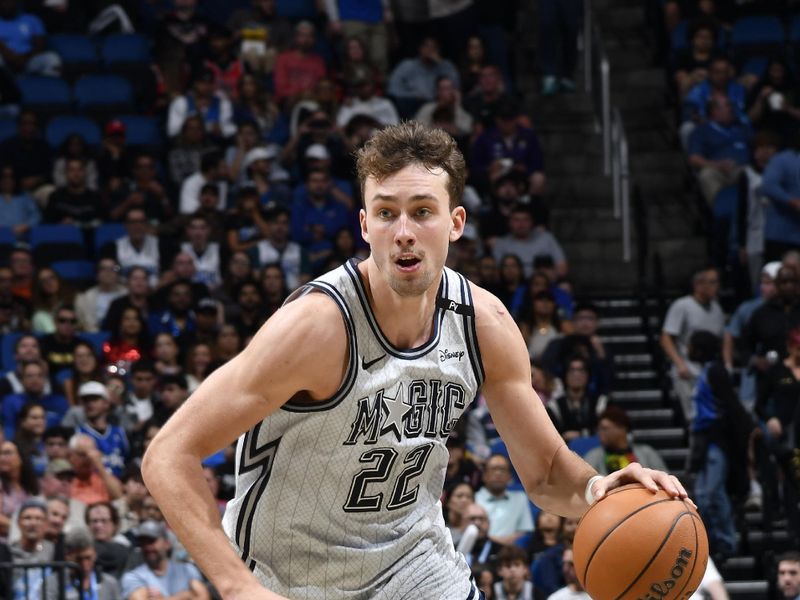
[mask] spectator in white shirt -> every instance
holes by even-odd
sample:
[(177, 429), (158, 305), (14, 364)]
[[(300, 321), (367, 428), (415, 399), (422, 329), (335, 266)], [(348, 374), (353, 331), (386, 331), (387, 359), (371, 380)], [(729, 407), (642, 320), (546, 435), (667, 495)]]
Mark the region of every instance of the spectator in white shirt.
[(348, 96), (339, 110), (336, 118), (337, 126), (344, 128), (355, 115), (367, 115), (375, 119), (383, 126), (394, 125), (399, 122), (399, 116), (393, 103), (388, 99), (376, 95), (374, 82), (366, 78), (358, 78), (351, 82)]
[(185, 179), (181, 187), (179, 213), (184, 214), (193, 214), (200, 206), (200, 194), (204, 185), (209, 183), (216, 184), (219, 189), (219, 200), (217, 206), (217, 210), (224, 211), (227, 206), (227, 194), (228, 186), (225, 176), (227, 171), (222, 154), (216, 150), (207, 153), (201, 157), (200, 170)]

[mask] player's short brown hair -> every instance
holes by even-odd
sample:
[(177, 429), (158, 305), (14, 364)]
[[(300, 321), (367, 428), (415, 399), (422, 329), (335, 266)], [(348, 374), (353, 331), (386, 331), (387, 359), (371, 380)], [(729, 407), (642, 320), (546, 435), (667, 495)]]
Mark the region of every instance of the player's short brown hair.
[(363, 196), (366, 181), (369, 176), (381, 181), (410, 165), (419, 164), (430, 170), (441, 168), (448, 174), (447, 190), (449, 195), (449, 205), (451, 210), (460, 204), (464, 189), (466, 174), (465, 161), (454, 139), (443, 130), (430, 128), (414, 121), (409, 121), (385, 128), (375, 133), (357, 153), (357, 171), (360, 188)]

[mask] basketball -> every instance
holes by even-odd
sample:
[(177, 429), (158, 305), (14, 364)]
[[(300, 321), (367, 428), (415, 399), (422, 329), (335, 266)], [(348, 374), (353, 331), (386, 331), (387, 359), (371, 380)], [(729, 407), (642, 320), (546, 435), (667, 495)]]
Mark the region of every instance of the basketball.
[(705, 528), (697, 511), (687, 502), (671, 497), (663, 490), (653, 493), (639, 484), (632, 484), (609, 491), (604, 498), (592, 505), (579, 522), (574, 540), (573, 557), (576, 575), (588, 594), (595, 600), (680, 600), (690, 597), (698, 586), (704, 574), (708, 557), (708, 543)]

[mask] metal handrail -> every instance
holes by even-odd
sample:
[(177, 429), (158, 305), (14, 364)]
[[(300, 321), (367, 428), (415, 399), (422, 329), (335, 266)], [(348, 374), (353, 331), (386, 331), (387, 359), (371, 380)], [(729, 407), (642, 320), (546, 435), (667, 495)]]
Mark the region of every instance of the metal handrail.
[[(40, 571), (40, 577), (41, 587), (36, 597), (45, 600), (47, 594), (48, 578), (50, 574), (56, 574), (57, 582), (57, 587), (56, 591), (60, 600), (65, 599), (65, 586), (67, 578), (67, 571), (80, 568), (75, 562), (60, 561), (36, 562), (32, 561), (21, 561), (17, 562), (0, 562), (0, 571), (7, 573), (9, 589), (4, 590), (8, 598), (12, 598), (22, 596), (27, 599), (33, 598), (34, 594), (30, 587), (30, 581), (28, 575), (28, 571)], [(21, 584), (21, 590), (17, 574), (23, 572)]]

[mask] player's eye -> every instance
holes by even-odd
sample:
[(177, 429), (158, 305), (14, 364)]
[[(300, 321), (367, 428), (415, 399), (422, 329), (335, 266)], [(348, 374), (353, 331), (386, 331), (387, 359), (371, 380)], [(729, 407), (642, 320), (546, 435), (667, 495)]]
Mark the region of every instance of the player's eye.
[(423, 217), (433, 215), (432, 211), (428, 208), (420, 208), (417, 212), (418, 215)]
[(377, 214), (379, 218), (386, 219), (391, 217), (391, 213), (392, 212), (387, 209), (379, 209)]

